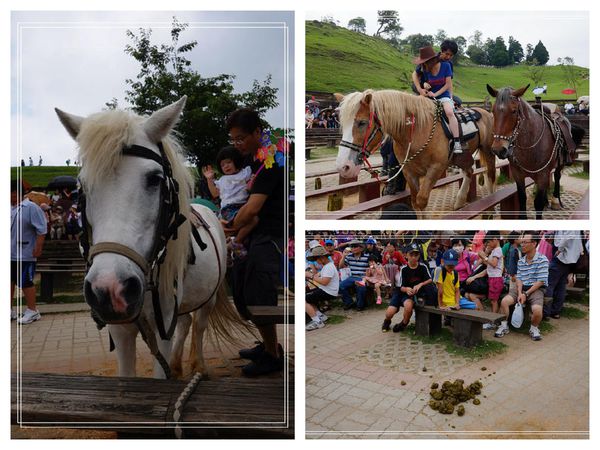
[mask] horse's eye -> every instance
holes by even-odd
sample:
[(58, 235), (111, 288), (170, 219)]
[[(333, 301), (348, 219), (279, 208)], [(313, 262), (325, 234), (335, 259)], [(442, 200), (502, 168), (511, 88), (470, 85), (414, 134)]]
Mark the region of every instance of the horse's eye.
[(366, 127), (368, 125), (368, 121), (364, 120), (359, 120), (357, 124), (358, 127), (361, 128)]
[(154, 172), (156, 173), (151, 173), (146, 176), (146, 187), (149, 188), (153, 188), (159, 186), (163, 179), (162, 175), (159, 173)]

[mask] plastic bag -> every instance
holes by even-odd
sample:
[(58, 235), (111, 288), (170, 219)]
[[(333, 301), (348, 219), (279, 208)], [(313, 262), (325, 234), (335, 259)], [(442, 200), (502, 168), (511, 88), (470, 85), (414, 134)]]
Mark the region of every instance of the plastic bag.
[(521, 327), (523, 323), (524, 317), (523, 307), (521, 303), (517, 302), (515, 305), (515, 307), (512, 315), (511, 324), (514, 328), (519, 328)]

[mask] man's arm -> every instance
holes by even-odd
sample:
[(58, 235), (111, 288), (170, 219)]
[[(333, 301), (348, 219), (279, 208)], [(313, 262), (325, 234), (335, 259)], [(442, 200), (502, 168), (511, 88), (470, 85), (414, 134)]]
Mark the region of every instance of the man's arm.
[(269, 195), (263, 194), (251, 194), (248, 199), (247, 203), (240, 209), (235, 217), (233, 224), (233, 229), (238, 230), (244, 226), (252, 222), (255, 217), (257, 217)]
[(37, 258), (41, 256), (44, 242), (45, 240), (45, 234), (40, 234), (42, 235), (37, 235), (34, 249), (32, 255), (33, 257)]

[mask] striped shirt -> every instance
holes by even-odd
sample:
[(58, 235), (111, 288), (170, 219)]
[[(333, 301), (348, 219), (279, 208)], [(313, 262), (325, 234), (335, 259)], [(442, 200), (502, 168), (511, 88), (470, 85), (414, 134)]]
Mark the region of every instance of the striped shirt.
[(542, 254), (536, 252), (536, 253), (531, 263), (527, 262), (527, 256), (525, 255), (519, 259), (517, 266), (517, 279), (521, 281), (524, 286), (530, 286), (537, 282), (542, 282), (545, 287), (548, 283), (548, 277), (549, 263), (547, 257)]
[(361, 252), (361, 255), (357, 258), (352, 254), (346, 256), (344, 261), (346, 265), (350, 268), (352, 276), (355, 277), (364, 277), (367, 269), (369, 265), (368, 262), (368, 256)]

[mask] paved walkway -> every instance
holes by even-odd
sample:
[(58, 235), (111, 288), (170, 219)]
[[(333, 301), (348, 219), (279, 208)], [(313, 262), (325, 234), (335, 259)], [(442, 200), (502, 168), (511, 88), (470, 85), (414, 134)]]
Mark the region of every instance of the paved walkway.
[[(109, 352), (108, 328), (98, 330), (89, 313), (89, 307), (83, 302), (73, 304), (60, 304), (38, 305), (43, 319), (33, 323), (17, 327), (16, 321), (11, 322), (11, 370), (72, 374), (83, 374), (113, 376), (117, 376), (116, 355)], [(241, 376), (241, 367), (248, 362), (237, 355), (239, 348), (223, 344), (221, 351), (206, 340), (204, 353), (211, 377), (232, 376)], [(153, 358), (143, 340), (138, 335), (137, 346), (137, 368), (138, 376), (152, 376)], [(289, 326), (289, 341), (282, 344), (289, 349), (290, 362), (293, 366), (294, 354), (294, 326)], [(184, 377), (190, 369), (188, 356), (191, 337), (189, 335), (184, 353)], [(248, 335), (241, 338), (241, 346), (253, 346), (254, 338)], [(281, 340), (285, 340), (284, 327), (280, 324), (278, 331)]]
[[(382, 333), (380, 329), (384, 314), (382, 309), (347, 313), (337, 310), (333, 314), (347, 315), (345, 322), (306, 333), (306, 434), (310, 438), (589, 438), (589, 319), (551, 321), (554, 331), (545, 334), (541, 342), (534, 342), (526, 335), (512, 332), (501, 340), (509, 346), (507, 352), (476, 361), (450, 355), (437, 345), (425, 345), (402, 334)], [(465, 403), (466, 415), (441, 415), (428, 406), (430, 385), (434, 382), (452, 381), (458, 378), (464, 379), (466, 384), (481, 379), (484, 385), (479, 406)], [(490, 331), (484, 331), (484, 338), (495, 340)]]

